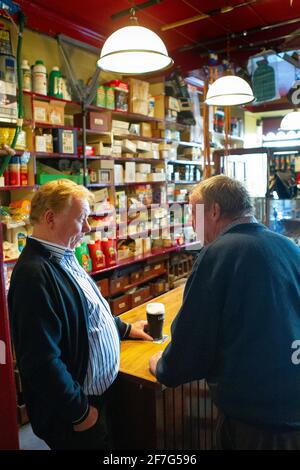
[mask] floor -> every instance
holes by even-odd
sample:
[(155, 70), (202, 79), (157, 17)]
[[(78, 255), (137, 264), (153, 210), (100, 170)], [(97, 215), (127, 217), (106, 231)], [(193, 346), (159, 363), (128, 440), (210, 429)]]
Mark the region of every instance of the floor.
[(50, 450), (49, 448), (44, 441), (38, 438), (33, 432), (30, 424), (25, 424), (27, 425), (22, 426), (19, 431), (19, 441), (20, 449), (23, 450)]

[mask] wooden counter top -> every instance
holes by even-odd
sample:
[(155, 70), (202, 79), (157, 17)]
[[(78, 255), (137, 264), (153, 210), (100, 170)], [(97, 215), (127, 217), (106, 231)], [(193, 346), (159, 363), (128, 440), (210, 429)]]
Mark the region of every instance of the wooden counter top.
[[(181, 306), (184, 286), (180, 286), (154, 299), (153, 302), (160, 302), (165, 304), (165, 319), (163, 333), (168, 335), (168, 339), (163, 344), (159, 344), (148, 341), (138, 340), (129, 340), (121, 341), (121, 349), (120, 372), (135, 379), (154, 384), (158, 384), (156, 378), (149, 372), (149, 360), (151, 356), (159, 351), (164, 350), (170, 340), (170, 328), (172, 321), (178, 312)], [(123, 321), (131, 323), (140, 320), (146, 320), (146, 304), (143, 304), (119, 316)]]

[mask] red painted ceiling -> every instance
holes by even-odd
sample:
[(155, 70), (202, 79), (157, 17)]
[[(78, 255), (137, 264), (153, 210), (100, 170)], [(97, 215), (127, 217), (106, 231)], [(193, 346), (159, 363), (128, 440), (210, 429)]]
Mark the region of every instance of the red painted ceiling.
[[(300, 0), (253, 0), (250, 5), (239, 7), (228, 13), (216, 13), (220, 8), (231, 6), (235, 6), (250, 0), (163, 0), (162, 2), (137, 12), (139, 23), (157, 32), (164, 41), (170, 54), (175, 61), (175, 65), (181, 66), (184, 71), (196, 69), (207, 63), (207, 56), (209, 52), (219, 51), (219, 57), (226, 57), (229, 48), (230, 59), (242, 66), (248, 56), (260, 52), (263, 48), (288, 49), (288, 41), (292, 48), (300, 48)], [(27, 27), (52, 35), (62, 33), (101, 48), (104, 40), (115, 30), (127, 24), (127, 16), (112, 21), (111, 15), (132, 7), (133, 1), (127, 0), (16, 0), (23, 10), (27, 17)], [(201, 13), (209, 14), (213, 12), (210, 17), (190, 24), (166, 31), (161, 31), (161, 27), (166, 24), (192, 17)], [(233, 33), (241, 33), (245, 31), (250, 31), (249, 35), (237, 38), (232, 37)], [(281, 23), (282, 25), (273, 29), (260, 30), (266, 26)], [(298, 21), (288, 24), (284, 23), (293, 19)], [(218, 40), (217, 43), (205, 44), (213, 40)], [(136, 0), (136, 4), (144, 2)], [(195, 45), (199, 47), (190, 48)]]

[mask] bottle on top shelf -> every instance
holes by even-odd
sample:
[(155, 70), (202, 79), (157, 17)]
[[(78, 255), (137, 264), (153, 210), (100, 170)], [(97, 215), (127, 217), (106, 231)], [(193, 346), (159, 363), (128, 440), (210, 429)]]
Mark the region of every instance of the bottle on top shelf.
[(49, 96), (55, 97), (58, 98), (63, 98), (62, 87), (62, 76), (61, 72), (57, 66), (54, 66), (51, 71), (50, 73), (49, 80)]
[(22, 87), (23, 91), (26, 91), (31, 92), (32, 90), (32, 78), (30, 64), (29, 66), (28, 60), (24, 59), (22, 62), (21, 68), (22, 70)]
[(32, 72), (33, 80), (33, 92), (38, 94), (47, 95), (47, 70), (42, 60), (36, 60), (35, 64), (33, 67), (33, 74)]

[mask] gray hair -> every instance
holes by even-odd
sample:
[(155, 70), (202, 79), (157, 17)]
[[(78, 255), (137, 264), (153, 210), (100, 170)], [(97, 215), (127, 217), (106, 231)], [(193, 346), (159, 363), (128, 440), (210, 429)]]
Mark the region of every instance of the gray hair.
[(246, 188), (238, 181), (230, 178), (224, 175), (217, 175), (204, 180), (194, 187), (190, 197), (192, 203), (196, 203), (202, 202), (205, 208), (210, 208), (213, 203), (218, 203), (221, 211), (221, 216), (235, 218), (253, 214), (253, 208), (250, 196)]

